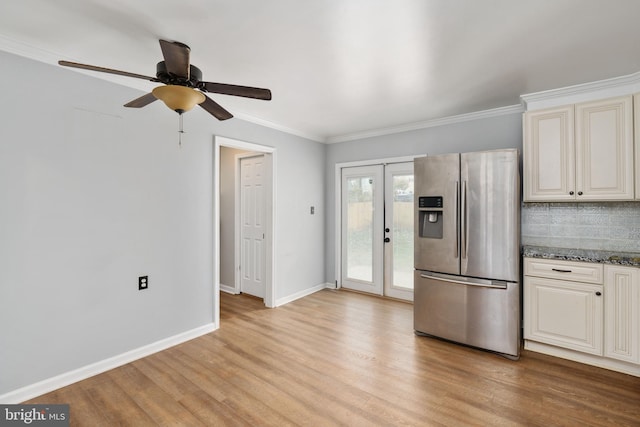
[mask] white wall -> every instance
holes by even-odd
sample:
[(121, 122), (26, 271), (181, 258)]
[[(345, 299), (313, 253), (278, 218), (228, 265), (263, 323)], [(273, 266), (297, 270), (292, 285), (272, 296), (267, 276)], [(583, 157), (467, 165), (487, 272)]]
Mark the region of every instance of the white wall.
[[(324, 171), (326, 146), (322, 144), (307, 146), (291, 140), (278, 149), (276, 168), (276, 198), (275, 243), (276, 253), (275, 280), (276, 302), (281, 301), (294, 294), (300, 295), (307, 288), (306, 284), (298, 283), (301, 277), (314, 277), (316, 286), (325, 283), (324, 277), (325, 265), (324, 253), (325, 247), (325, 218), (326, 212), (324, 204), (325, 192)], [(310, 214), (310, 206), (315, 206), (315, 214)]]
[[(219, 122), (198, 108), (186, 114), (182, 148), (178, 147), (178, 117), (158, 101), (142, 109), (123, 109), (122, 104), (141, 95), (139, 91), (107, 82), (69, 70), (0, 52), (0, 119), (0, 311), (0, 395), (213, 322), (213, 292), (213, 134), (276, 147), (278, 151), (277, 180), (276, 259), (277, 299), (294, 294), (324, 282), (324, 215), (308, 216), (308, 203), (321, 204), (324, 191), (324, 145), (236, 119)], [(149, 275), (149, 290), (137, 291), (137, 280), (140, 275)]]
[(522, 117), (520, 113), (514, 113), (453, 124), (394, 134), (335, 144), (328, 146), (325, 172), (326, 200), (326, 250), (325, 254), (326, 266), (325, 276), (327, 282), (334, 283), (337, 279), (335, 269), (336, 244), (335, 239), (335, 172), (336, 164), (356, 161), (433, 154), (479, 151), (506, 148), (517, 148), (522, 152)]

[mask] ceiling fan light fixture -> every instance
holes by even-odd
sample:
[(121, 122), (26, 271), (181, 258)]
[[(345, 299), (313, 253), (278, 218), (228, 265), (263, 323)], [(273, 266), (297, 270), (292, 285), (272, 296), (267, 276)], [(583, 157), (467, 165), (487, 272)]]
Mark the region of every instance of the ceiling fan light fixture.
[(156, 88), (151, 92), (129, 102), (123, 105), (129, 108), (143, 108), (158, 99), (162, 100), (169, 108), (177, 112), (182, 119), (182, 113), (191, 110), (197, 103), (207, 112), (219, 120), (226, 120), (232, 118), (232, 114), (210, 98), (204, 95), (205, 92), (265, 100), (271, 100), (271, 93), (269, 89), (202, 81), (202, 73), (199, 68), (190, 63), (190, 49), (186, 44), (175, 41), (159, 40), (164, 60), (159, 62), (156, 67), (156, 76), (152, 77), (114, 69), (60, 60), (58, 65), (141, 79), (166, 85)]
[(181, 114), (190, 110), (197, 104), (199, 104), (205, 101), (205, 95), (198, 91), (188, 87), (176, 85), (166, 85), (157, 87), (152, 90), (152, 94), (158, 99), (162, 100), (169, 108)]

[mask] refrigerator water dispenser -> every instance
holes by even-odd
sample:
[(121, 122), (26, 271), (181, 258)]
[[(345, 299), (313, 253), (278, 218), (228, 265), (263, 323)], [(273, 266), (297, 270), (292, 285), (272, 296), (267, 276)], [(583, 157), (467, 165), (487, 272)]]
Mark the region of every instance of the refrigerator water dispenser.
[(419, 237), (441, 239), (443, 238), (443, 213), (442, 196), (436, 197), (419, 197), (418, 209), (419, 229)]

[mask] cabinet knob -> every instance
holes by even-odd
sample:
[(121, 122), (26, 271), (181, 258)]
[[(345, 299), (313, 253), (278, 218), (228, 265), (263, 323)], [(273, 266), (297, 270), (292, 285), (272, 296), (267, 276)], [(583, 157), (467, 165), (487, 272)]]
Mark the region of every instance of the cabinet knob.
[(570, 195), (574, 195), (574, 191), (570, 191), (569, 194)]
[(594, 294), (597, 296), (601, 296), (603, 294), (599, 291), (598, 291)]
[(580, 191), (579, 190), (578, 195), (583, 195), (583, 193), (584, 192)]

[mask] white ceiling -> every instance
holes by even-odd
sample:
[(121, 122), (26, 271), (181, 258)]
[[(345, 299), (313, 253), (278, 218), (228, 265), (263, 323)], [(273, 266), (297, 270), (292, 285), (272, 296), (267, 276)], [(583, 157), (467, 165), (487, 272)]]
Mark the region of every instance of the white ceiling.
[[(261, 123), (323, 142), (335, 142), (385, 130), (447, 117), (520, 104), (519, 95), (640, 72), (640, 0), (182, 0), (20, 0), (0, 3), (0, 49), (52, 63), (63, 59), (154, 76), (156, 63), (162, 59), (158, 38), (179, 41), (191, 46), (191, 62), (203, 71), (203, 80), (270, 88), (274, 99), (269, 102), (218, 95), (210, 95), (237, 117)], [(93, 75), (150, 91), (154, 83), (92, 72)]]

